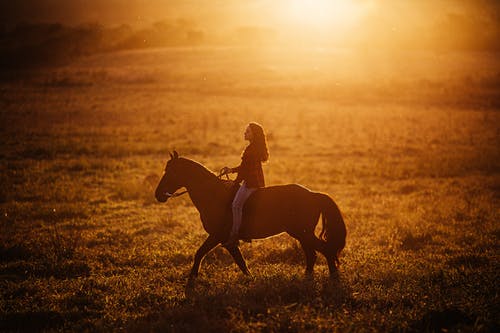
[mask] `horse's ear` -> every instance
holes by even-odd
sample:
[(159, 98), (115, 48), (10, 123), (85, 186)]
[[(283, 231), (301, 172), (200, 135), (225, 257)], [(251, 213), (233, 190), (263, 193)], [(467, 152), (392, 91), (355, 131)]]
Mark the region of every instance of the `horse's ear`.
[(174, 159), (174, 155), (171, 155), (173, 154), (169, 152), (170, 158), (170, 159)]
[(176, 159), (180, 156), (178, 154), (177, 151), (174, 150), (173, 153), (173, 158)]

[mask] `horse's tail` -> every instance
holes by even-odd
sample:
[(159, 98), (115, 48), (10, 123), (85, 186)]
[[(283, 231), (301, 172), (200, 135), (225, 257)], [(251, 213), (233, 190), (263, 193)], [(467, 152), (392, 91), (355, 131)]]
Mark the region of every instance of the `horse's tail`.
[(315, 193), (317, 197), (322, 217), (322, 229), (320, 233), (320, 238), (326, 242), (326, 251), (331, 254), (333, 253), (335, 262), (337, 266), (341, 263), (339, 261), (339, 256), (345, 245), (347, 231), (342, 215), (337, 205), (330, 196), (322, 193)]

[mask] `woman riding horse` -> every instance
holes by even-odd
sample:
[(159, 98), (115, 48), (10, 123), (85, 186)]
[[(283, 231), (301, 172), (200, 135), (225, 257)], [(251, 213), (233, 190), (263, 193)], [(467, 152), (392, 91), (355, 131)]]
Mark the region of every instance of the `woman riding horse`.
[(221, 176), (224, 175), (237, 172), (238, 174), (235, 180), (236, 185), (241, 183), (232, 203), (233, 222), (230, 236), (228, 240), (224, 245), (226, 247), (234, 246), (238, 241), (238, 234), (242, 219), (243, 206), (250, 195), (257, 189), (265, 186), (264, 176), (261, 163), (267, 161), (269, 156), (267, 146), (265, 134), (262, 126), (254, 122), (248, 124), (243, 137), (250, 142), (242, 154), (242, 162), (238, 167), (232, 168), (224, 167), (221, 171)]
[[(340, 210), (331, 197), (326, 194), (311, 191), (299, 184), (286, 184), (288, 185), (271, 186), (257, 189), (248, 199), (243, 210), (242, 224), (239, 233), (240, 239), (258, 239), (265, 238), (285, 232), (299, 241), (305, 253), (306, 259), (306, 274), (312, 274), (317, 250), (325, 256), (331, 276), (336, 276), (339, 255), (345, 245), (346, 229)], [(234, 191), (227, 181), (222, 180), (202, 165), (194, 161), (180, 157), (175, 150), (166, 166), (164, 174), (159, 183), (155, 192), (156, 199), (160, 202), (165, 202), (174, 195), (178, 189), (185, 187), (193, 203), (199, 212), (203, 226), (209, 235), (205, 241), (196, 252), (190, 275), (190, 281), (194, 280), (198, 273), (201, 261), (206, 254), (216, 246), (228, 240), (232, 224), (231, 203), (234, 196)], [(226, 247), (239, 267), (246, 274), (250, 274), (236, 242)], [(318, 238), (314, 233), (320, 214), (322, 218), (322, 229)]]

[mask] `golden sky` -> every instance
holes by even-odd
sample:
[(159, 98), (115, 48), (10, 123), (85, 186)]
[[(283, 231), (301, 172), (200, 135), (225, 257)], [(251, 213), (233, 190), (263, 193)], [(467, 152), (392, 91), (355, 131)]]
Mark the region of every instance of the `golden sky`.
[(72, 25), (87, 23), (97, 23), (107, 25), (127, 24), (133, 26), (145, 26), (164, 20), (188, 19), (207, 34), (218, 34), (224, 36), (242, 27), (257, 27), (262, 28), (275, 38), (282, 40), (326, 41), (347, 44), (363, 43), (372, 46), (378, 46), (392, 44), (399, 46), (411, 45), (417, 42), (431, 46), (456, 42), (461, 45), (473, 45), (498, 49), (500, 33), (500, 1), (492, 0), (294, 0), (208, 0), (203, 1), (183, 0), (54, 0), (18, 0), (0, 2), (0, 15), (5, 29), (21, 22), (56, 22)]

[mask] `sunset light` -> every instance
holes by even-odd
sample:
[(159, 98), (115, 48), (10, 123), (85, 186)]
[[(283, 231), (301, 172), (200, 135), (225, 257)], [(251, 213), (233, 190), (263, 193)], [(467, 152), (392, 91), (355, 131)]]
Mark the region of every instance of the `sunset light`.
[(357, 23), (372, 5), (368, 2), (358, 2), (351, 0), (294, 0), (282, 2), (281, 10), (285, 20), (290, 24), (305, 28), (327, 29), (330, 28), (347, 28), (351, 27)]
[(500, 142), (500, 0), (230, 0), (208, 1), (164, 0), (0, 0), (0, 294), (0, 332), (78, 332), (82, 331), (169, 332), (499, 332)]

